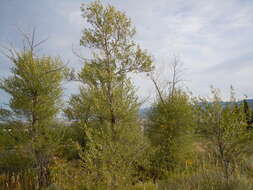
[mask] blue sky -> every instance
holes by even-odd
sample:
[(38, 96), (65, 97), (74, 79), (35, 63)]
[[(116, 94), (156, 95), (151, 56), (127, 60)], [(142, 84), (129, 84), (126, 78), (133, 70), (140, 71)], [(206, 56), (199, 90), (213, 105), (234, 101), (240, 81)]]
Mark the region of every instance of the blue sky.
[[(185, 84), (194, 95), (208, 95), (210, 84), (221, 89), (226, 97), (231, 84), (236, 90), (238, 96), (246, 95), (250, 98), (253, 98), (253, 0), (156, 0), (123, 0), (102, 0), (102, 2), (114, 5), (120, 10), (125, 12), (131, 19), (136, 28), (137, 32), (135, 39), (141, 46), (149, 51), (153, 57), (158, 71), (162, 71), (162, 80), (167, 80), (170, 74), (166, 71), (172, 59), (173, 55), (178, 55), (184, 63), (185, 72), (184, 76)], [(16, 28), (18, 27), (28, 32), (31, 31), (32, 27), (36, 27), (38, 39), (50, 38), (41, 48), (40, 53), (55, 56), (61, 56), (65, 62), (69, 62), (69, 66), (79, 69), (83, 64), (72, 54), (72, 49), (79, 50), (79, 40), (81, 36), (81, 31), (85, 27), (85, 23), (81, 16), (80, 7), (81, 3), (86, 3), (91, 2), (84, 0), (0, 0), (0, 45), (7, 45), (11, 43), (14, 47), (19, 48), (21, 44), (21, 37)], [(138, 89), (139, 96), (143, 99), (148, 98), (153, 99), (149, 96), (154, 92), (152, 85), (145, 76), (134, 77), (135, 84)], [(8, 77), (10, 64), (4, 57), (0, 55), (0, 77)], [(65, 96), (77, 92), (77, 84), (70, 83), (65, 85), (66, 91)], [(8, 96), (0, 91), (0, 103), (7, 102)], [(82, 49), (83, 55), (87, 55), (86, 50)]]

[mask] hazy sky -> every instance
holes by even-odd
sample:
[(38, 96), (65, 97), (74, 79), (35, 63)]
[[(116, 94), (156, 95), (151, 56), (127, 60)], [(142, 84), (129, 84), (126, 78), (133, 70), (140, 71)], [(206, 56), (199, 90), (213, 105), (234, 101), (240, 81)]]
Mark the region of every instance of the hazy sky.
[[(172, 58), (173, 54), (179, 55), (184, 63), (185, 71), (184, 79), (186, 80), (185, 84), (194, 95), (208, 95), (210, 84), (223, 90), (226, 94), (231, 84), (234, 86), (239, 96), (246, 95), (251, 98), (253, 97), (253, 0), (247, 0), (133, 0), (113, 0), (103, 1), (101, 2), (113, 4), (120, 10), (125, 12), (131, 19), (137, 30), (136, 40), (141, 46), (149, 51), (153, 57), (156, 66), (162, 70), (166, 70)], [(0, 0), (0, 45), (7, 45), (12, 43), (14, 47), (19, 48), (21, 40), (20, 35), (15, 28), (19, 27), (28, 32), (31, 31), (31, 27), (37, 27), (37, 39), (43, 39), (49, 37), (48, 41), (41, 47), (40, 53), (48, 54), (54, 56), (61, 56), (65, 62), (69, 61), (69, 66), (79, 68), (83, 65), (80, 62), (72, 53), (72, 48), (78, 49), (82, 29), (86, 26), (81, 16), (80, 7), (81, 3), (87, 3), (91, 1), (83, 0)], [(143, 76), (134, 79), (135, 83), (139, 89), (138, 92), (141, 98), (147, 98), (153, 92), (153, 88), (148, 79)], [(0, 77), (8, 76), (10, 63), (2, 56), (0, 56)], [(66, 96), (77, 92), (77, 88), (75, 84), (66, 84)], [(3, 92), (0, 92), (0, 103), (6, 102), (8, 98)], [(170, 76), (168, 72), (163, 72), (165, 76)], [(85, 49), (83, 53), (85, 56)]]

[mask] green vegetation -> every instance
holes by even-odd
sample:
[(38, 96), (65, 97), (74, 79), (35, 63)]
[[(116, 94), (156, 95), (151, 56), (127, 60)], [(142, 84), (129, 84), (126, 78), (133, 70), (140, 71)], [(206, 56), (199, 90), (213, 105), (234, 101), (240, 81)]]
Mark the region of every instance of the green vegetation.
[[(11, 69), (12, 75), (2, 80), (0, 84), (0, 88), (7, 92), (11, 97), (9, 104), (9, 109), (1, 109), (1, 139), (3, 147), (1, 147), (1, 170), (11, 182), (13, 178), (20, 178), (20, 173), (24, 173), (24, 175), (31, 175), (37, 179), (38, 190), (46, 187), (51, 183), (50, 178), (50, 163), (57, 148), (59, 139), (59, 133), (57, 124), (55, 122), (56, 115), (59, 111), (61, 104), (61, 98), (62, 90), (61, 83), (64, 76), (64, 68), (60, 60), (52, 58), (48, 56), (39, 57), (34, 53), (33, 48), (37, 45), (27, 39), (27, 44), (22, 51), (10, 50), (9, 58), (13, 65)], [(8, 182), (4, 182), (3, 186), (8, 189)], [(34, 188), (34, 183), (28, 185)]]
[[(81, 6), (82, 15), (88, 26), (83, 31), (80, 44), (91, 52), (91, 57), (83, 58), (83, 66), (80, 71), (71, 71), (57, 58), (37, 55), (35, 50), (42, 42), (35, 43), (33, 36), (24, 35), (26, 41), (22, 50), (8, 49), (6, 55), (12, 64), (10, 77), (0, 80), (0, 89), (11, 95), (8, 107), (0, 108), (0, 189), (9, 190), (162, 190), (241, 190), (253, 189), (252, 147), (253, 143), (253, 112), (246, 101), (236, 101), (233, 89), (231, 89), (231, 100), (225, 103), (217, 89), (211, 88), (211, 97), (194, 98), (188, 91), (178, 85), (181, 81), (181, 73), (179, 60), (175, 58), (172, 67), (171, 79), (168, 83), (168, 87), (162, 88), (154, 73), (154, 64), (151, 56), (134, 41), (135, 30), (127, 16), (110, 5), (104, 6), (99, 0), (89, 4)], [(135, 88), (129, 75), (147, 73), (157, 92), (157, 96), (144, 118), (138, 116), (141, 104), (137, 97)], [(62, 100), (63, 89), (62, 84), (66, 79), (79, 82), (79, 92), (71, 96), (66, 103)], [(63, 115), (68, 120), (58, 119)]]

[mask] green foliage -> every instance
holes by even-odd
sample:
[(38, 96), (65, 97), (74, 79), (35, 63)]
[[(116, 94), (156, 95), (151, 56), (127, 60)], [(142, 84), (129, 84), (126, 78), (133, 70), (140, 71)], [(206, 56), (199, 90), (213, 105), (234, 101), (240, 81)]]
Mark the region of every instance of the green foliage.
[[(149, 55), (138, 46), (132, 39), (135, 33), (135, 29), (131, 26), (131, 22), (129, 18), (123, 13), (117, 10), (111, 5), (106, 6), (102, 5), (100, 1), (96, 1), (86, 6), (83, 5), (81, 8), (83, 15), (84, 19), (90, 24), (91, 28), (84, 28), (83, 35), (80, 41), (81, 45), (86, 47), (98, 50), (99, 54), (94, 52), (92, 61), (88, 61), (84, 70), (92, 72), (85, 72), (83, 76), (89, 76), (88, 78), (94, 77), (99, 77), (100, 81), (105, 80), (106, 83), (108, 78), (112, 77), (111, 75), (119, 80), (129, 72), (136, 72), (151, 71), (152, 61)], [(103, 72), (106, 70), (108, 72)]]
[[(28, 45), (30, 45), (28, 49), (25, 47), (22, 51), (10, 50), (10, 54), (9, 58), (12, 64), (11, 71), (11, 76), (0, 81), (0, 88), (10, 95), (9, 109), (1, 109), (1, 115), (0, 119), (3, 126), (1, 133), (4, 137), (4, 145), (1, 154), (1, 169), (10, 172), (15, 168), (22, 173), (29, 169), (34, 169), (38, 179), (38, 188), (46, 187), (50, 182), (50, 173), (49, 169), (50, 161), (56, 149), (59, 136), (55, 130), (57, 127), (55, 120), (56, 115), (59, 111), (61, 104), (60, 100), (62, 92), (61, 84), (64, 76), (64, 67), (59, 59), (54, 59), (48, 56), (38, 57), (34, 52), (34, 46), (28, 38), (27, 41)], [(5, 159), (7, 161), (3, 163)]]
[(105, 186), (110, 189), (114, 189), (117, 188), (131, 185), (132, 182), (137, 181), (139, 176), (136, 176), (136, 164), (142, 163), (143, 155), (147, 149), (147, 145), (141, 132), (136, 126), (118, 126), (121, 131), (118, 131), (116, 138), (113, 131), (107, 126), (107, 128), (98, 130), (99, 129), (91, 129), (87, 131), (89, 140), (85, 149), (80, 151), (80, 155), (82, 160), (83, 160), (82, 165), (86, 170), (86, 175), (88, 179), (88, 186), (91, 187), (95, 184), (99, 184)]
[(76, 128), (81, 133), (78, 139), (80, 159), (86, 181), (85, 183), (88, 188), (101, 187), (105, 187), (111, 189), (127, 186), (137, 180), (136, 173), (136, 168), (140, 163), (144, 153), (148, 146), (142, 132), (138, 118), (139, 103), (135, 94), (135, 90), (127, 74), (141, 72), (146, 72), (152, 69), (152, 61), (150, 56), (137, 45), (132, 39), (135, 31), (126, 15), (117, 10), (112, 6), (104, 6), (98, 0), (81, 8), (84, 18), (89, 24), (90, 28), (85, 28), (80, 42), (81, 46), (88, 47), (92, 52), (92, 59), (86, 59), (83, 68), (77, 75), (76, 79), (81, 82), (80, 93), (72, 96), (65, 111), (68, 118), (73, 122), (72, 126)]
[[(176, 57), (171, 65), (172, 79), (167, 89), (163, 89), (151, 72), (149, 75), (155, 87), (159, 99), (154, 102), (150, 111), (145, 118), (139, 118), (140, 103), (130, 76), (142, 72), (146, 73), (153, 70), (153, 63), (150, 55), (134, 41), (135, 29), (126, 15), (110, 5), (104, 5), (98, 0), (81, 6), (82, 16), (86, 22), (87, 27), (83, 30), (80, 45), (90, 52), (90, 58), (83, 58), (83, 68), (78, 72), (66, 68), (59, 58), (53, 58), (49, 56), (38, 56), (33, 49), (43, 42), (34, 43), (34, 32), (30, 39), (25, 33), (26, 43), (23, 50), (7, 49), (7, 56), (12, 64), (10, 77), (0, 79), (0, 90), (7, 92), (10, 96), (9, 107), (0, 108), (0, 189), (9, 190), (149, 190), (193, 190), (198, 189), (209, 190), (228, 190), (253, 189), (252, 145), (253, 139), (252, 125), (253, 121), (253, 113), (246, 101), (240, 102), (236, 101), (232, 90), (230, 102), (224, 103), (217, 89), (212, 89), (213, 98), (198, 98), (195, 103), (188, 93), (178, 87), (182, 77), (181, 63)], [(79, 82), (79, 93), (72, 95), (64, 107), (61, 99), (63, 91), (62, 82), (65, 77)], [(59, 121), (57, 117), (63, 106), (66, 118), (70, 121)]]
[(169, 96), (163, 99), (163, 101), (159, 100), (154, 104), (151, 111), (149, 115), (147, 126), (147, 134), (151, 140), (152, 144), (156, 149), (153, 160), (153, 166), (157, 177), (163, 177), (170, 171), (176, 168), (180, 165), (184, 165), (186, 160), (190, 160), (191, 158), (190, 151), (192, 134), (193, 130), (193, 107), (190, 100), (189, 96), (184, 92), (180, 90), (174, 92), (173, 97)]
[(45, 57), (39, 58), (34, 56), (33, 53), (28, 51), (26, 52), (16, 53), (15, 57), (12, 57), (13, 66), (11, 70), (12, 72), (12, 76), (3, 80), (0, 85), (1, 89), (5, 91), (11, 95), (10, 107), (14, 113), (21, 117), (25, 117), (27, 121), (31, 121), (33, 111), (36, 115), (40, 115), (36, 119), (40, 122), (50, 119), (55, 116), (59, 109), (58, 104), (59, 98), (62, 92), (60, 84), (63, 76), (61, 72), (53, 71), (59, 69), (62, 65), (59, 59), (53, 59), (50, 57)]
[(252, 127), (253, 121), (253, 112), (251, 108), (249, 106), (246, 100), (244, 99), (242, 104), (244, 113), (245, 113), (246, 120), (248, 127), (248, 128), (252, 128), (253, 126)]
[(235, 171), (236, 165), (240, 163), (244, 157), (252, 154), (252, 139), (253, 135), (252, 131), (247, 129), (247, 122), (243, 107), (244, 106), (239, 105), (238, 107), (236, 100), (235, 100), (233, 91), (231, 91), (231, 99), (230, 103), (224, 106), (222, 104), (222, 100), (217, 89), (212, 89), (212, 94), (213, 96), (210, 102), (208, 99), (201, 99), (201, 102), (198, 107), (198, 129), (199, 133), (206, 141), (206, 151), (210, 152), (213, 156), (219, 163), (223, 170), (225, 178), (227, 178)]

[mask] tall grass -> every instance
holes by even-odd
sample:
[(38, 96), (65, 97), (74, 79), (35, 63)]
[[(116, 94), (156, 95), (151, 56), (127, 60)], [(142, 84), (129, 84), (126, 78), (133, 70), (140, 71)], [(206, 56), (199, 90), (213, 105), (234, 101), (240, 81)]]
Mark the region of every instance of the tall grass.
[[(237, 170), (232, 174), (228, 180), (224, 176), (220, 167), (209, 155), (202, 155), (191, 161), (192, 162), (187, 161), (187, 165), (168, 174), (167, 178), (161, 180), (156, 183), (152, 181), (140, 182), (136, 184), (129, 183), (127, 186), (118, 186), (115, 190), (253, 190), (253, 179), (252, 160), (248, 159), (245, 163), (238, 164)], [(111, 190), (109, 187), (99, 183), (93, 183), (89, 181), (89, 176), (85, 175), (77, 166), (73, 165), (69, 166), (61, 162), (56, 168), (52, 168), (52, 184), (47, 188), (42, 190)], [(17, 173), (2, 173), (0, 176), (0, 190), (38, 190), (38, 179), (35, 170), (27, 170)]]
[(25, 170), (27, 171), (17, 172), (19, 173), (13, 172), (6, 172), (1, 174), (0, 177), (0, 189), (3, 190), (34, 190), (38, 189), (38, 179), (35, 174), (34, 171), (30, 170)]

